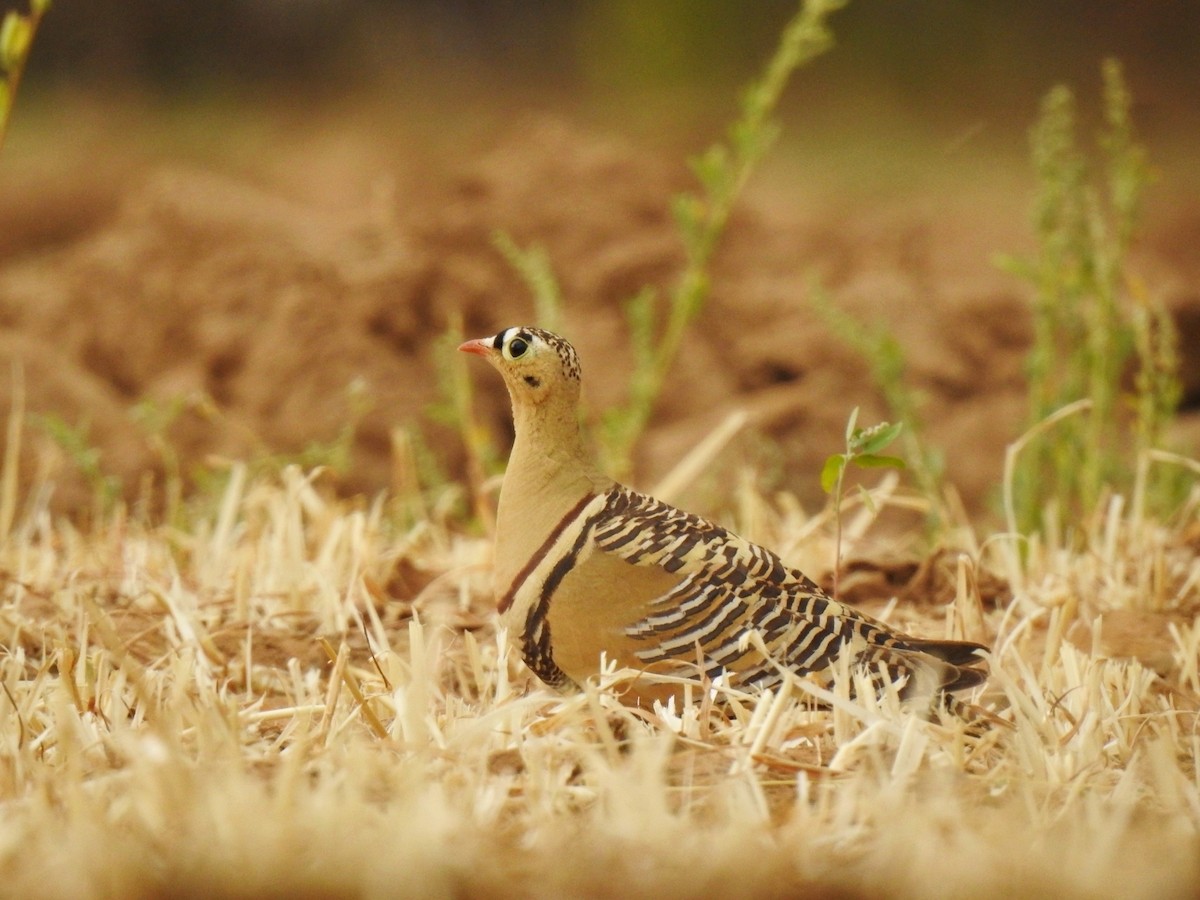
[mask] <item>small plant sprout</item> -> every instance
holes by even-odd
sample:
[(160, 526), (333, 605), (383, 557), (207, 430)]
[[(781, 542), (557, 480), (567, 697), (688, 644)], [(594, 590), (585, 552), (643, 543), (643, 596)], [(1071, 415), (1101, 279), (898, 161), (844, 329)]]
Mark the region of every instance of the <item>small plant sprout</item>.
[[(841, 504), (845, 475), (848, 467), (853, 466), (860, 468), (905, 468), (905, 462), (898, 457), (880, 453), (897, 438), (903, 429), (903, 422), (891, 423), (883, 422), (867, 428), (858, 428), (856, 424), (860, 408), (855, 407), (849, 417), (845, 433), (846, 451), (828, 456), (823, 466), (820, 479), (823, 490), (832, 495), (835, 519), (835, 558), (833, 572), (833, 595), (837, 598), (841, 556), (842, 528)], [(872, 502), (866, 491), (861, 491), (864, 501), (869, 507)]]
[(904, 426), (900, 438), (913, 481), (928, 503), (927, 528), (934, 535), (948, 517), (943, 494), (944, 459), (940, 449), (932, 446), (926, 438), (922, 410), (924, 398), (919, 390), (911, 385), (908, 375), (908, 362), (900, 342), (886, 325), (865, 321), (839, 308), (817, 280), (813, 278), (810, 288), (810, 297), (814, 309), (835, 337), (862, 356), (867, 365), (873, 383), (884, 399), (891, 416)]

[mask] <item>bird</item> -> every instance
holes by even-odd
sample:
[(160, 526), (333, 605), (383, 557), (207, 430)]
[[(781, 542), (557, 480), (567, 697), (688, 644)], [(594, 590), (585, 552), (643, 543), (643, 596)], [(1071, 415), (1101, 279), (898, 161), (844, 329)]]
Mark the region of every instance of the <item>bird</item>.
[[(575, 348), (563, 337), (534, 326), (512, 326), (492, 336), (463, 342), (458, 350), (480, 356), (498, 370), (510, 396), (515, 436), (497, 502), (492, 586), (500, 616), (528, 668), (546, 685), (569, 694), (602, 670), (602, 658), (631, 669), (723, 683), (745, 692), (778, 688), (789, 672), (828, 687), (838, 671), (864, 671), (877, 685), (882, 677), (903, 683), (900, 697), (941, 697), (985, 681), (986, 646), (968, 641), (926, 639), (905, 634), (828, 595), (812, 580), (770, 551), (703, 517), (685, 511), (614, 481), (601, 472), (589, 454), (581, 426), (582, 371)], [(631, 702), (648, 705), (681, 696), (676, 677), (635, 685)]]

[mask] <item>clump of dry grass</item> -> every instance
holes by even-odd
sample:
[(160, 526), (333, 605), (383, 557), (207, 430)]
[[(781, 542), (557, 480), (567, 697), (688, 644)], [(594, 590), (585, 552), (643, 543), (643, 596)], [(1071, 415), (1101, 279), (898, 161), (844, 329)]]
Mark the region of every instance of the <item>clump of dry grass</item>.
[[(39, 490), (7, 521), (0, 553), (0, 805), (0, 882), (14, 894), (58, 897), (483, 895), (762, 896), (955, 896), (1029, 891), (1060, 896), (1188, 895), (1200, 886), (1200, 727), (1200, 536), (1197, 493), (1180, 521), (1167, 526), (1132, 515), (1115, 497), (1092, 522), (1083, 554), (1047, 539), (1021, 553), (1007, 534), (964, 544), (940, 584), (948, 603), (891, 604), (885, 614), (924, 633), (987, 639), (995, 648), (990, 684), (976, 700), (1013, 724), (973, 733), (955, 718), (927, 722), (891, 698), (852, 701), (846, 691), (827, 697), (833, 709), (813, 709), (804, 682), (761, 697), (696, 686), (696, 704), (680, 710), (628, 710), (619, 698), (632, 673), (611, 672), (578, 696), (559, 697), (539, 686), (509, 654), (486, 597), (490, 541), (453, 526), (436, 498), (417, 519), (383, 499), (370, 503), (331, 500), (315, 475), (293, 468), (253, 479), (235, 466), (220, 501), (175, 528), (146, 526), (118, 513), (84, 532), (50, 515)], [(745, 488), (736, 499), (742, 526), (792, 556), (830, 549), (829, 522)], [(999, 599), (978, 589), (988, 571), (1011, 586)]]

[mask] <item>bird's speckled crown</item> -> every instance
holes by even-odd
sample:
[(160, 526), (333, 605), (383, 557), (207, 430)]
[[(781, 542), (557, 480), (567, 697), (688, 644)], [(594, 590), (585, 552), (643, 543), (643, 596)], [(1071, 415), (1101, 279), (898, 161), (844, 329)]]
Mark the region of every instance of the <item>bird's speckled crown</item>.
[(517, 326), (505, 329), (496, 335), (493, 342), (493, 346), (498, 349), (502, 347), (509, 332), (516, 330), (516, 337), (528, 341), (532, 337), (536, 336), (555, 349), (562, 361), (565, 375), (569, 378), (577, 381), (581, 380), (581, 369), (576, 351), (566, 339), (552, 332), (532, 326)]

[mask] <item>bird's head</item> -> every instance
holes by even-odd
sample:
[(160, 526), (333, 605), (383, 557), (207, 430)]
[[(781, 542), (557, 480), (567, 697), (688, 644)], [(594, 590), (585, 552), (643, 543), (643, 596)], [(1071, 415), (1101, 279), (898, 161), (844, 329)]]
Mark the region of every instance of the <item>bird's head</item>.
[(553, 333), (530, 326), (516, 326), (505, 329), (491, 337), (467, 341), (457, 349), (482, 356), (501, 373), (515, 406), (527, 404), (537, 406), (554, 397), (572, 403), (578, 399), (580, 384), (580, 367), (574, 348), (563, 338)]

